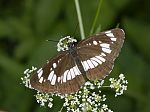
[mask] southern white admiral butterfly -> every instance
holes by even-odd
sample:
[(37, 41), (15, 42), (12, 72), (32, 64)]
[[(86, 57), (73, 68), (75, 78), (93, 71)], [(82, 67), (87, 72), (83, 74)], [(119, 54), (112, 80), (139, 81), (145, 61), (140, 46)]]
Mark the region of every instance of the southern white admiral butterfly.
[(111, 71), (113, 67), (114, 63), (114, 61), (118, 55), (120, 51), (124, 41), (125, 35), (123, 30), (118, 28), (114, 28), (116, 29), (108, 30), (110, 31), (101, 32), (95, 35), (89, 37), (77, 43), (76, 39), (73, 39), (68, 36), (60, 40), (58, 44), (58, 51), (60, 51), (56, 56), (52, 58), (41, 68), (36, 71), (31, 77), (30, 81), (31, 87), (42, 92), (53, 93), (53, 92), (65, 94), (68, 93), (73, 93), (79, 90), (79, 88), (88, 80), (104, 79)]

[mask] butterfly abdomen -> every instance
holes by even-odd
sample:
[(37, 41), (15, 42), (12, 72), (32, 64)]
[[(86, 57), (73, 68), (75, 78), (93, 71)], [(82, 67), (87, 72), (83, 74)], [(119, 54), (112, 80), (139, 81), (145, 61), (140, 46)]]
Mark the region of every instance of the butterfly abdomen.
[(88, 79), (86, 75), (86, 73), (83, 66), (81, 62), (82, 62), (80, 59), (79, 55), (77, 53), (76, 48), (69, 48), (69, 51), (72, 57), (72, 58), (80, 71), (85, 81), (89, 80)]

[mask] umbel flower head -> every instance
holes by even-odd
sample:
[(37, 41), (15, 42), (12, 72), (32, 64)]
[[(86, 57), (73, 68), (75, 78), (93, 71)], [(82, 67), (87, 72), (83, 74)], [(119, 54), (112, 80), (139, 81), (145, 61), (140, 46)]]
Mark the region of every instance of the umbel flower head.
[(115, 97), (119, 95), (122, 95), (125, 89), (126, 90), (127, 90), (127, 86), (128, 82), (129, 81), (125, 80), (125, 78), (124, 74), (120, 74), (118, 79), (110, 78), (109, 81), (111, 82), (110, 87), (115, 89), (116, 95), (115, 93)]
[(57, 51), (63, 51), (68, 50), (68, 44), (71, 43), (77, 42), (77, 40), (73, 38), (69, 37), (71, 36), (67, 36), (59, 40), (58, 44), (57, 45)]
[[(105, 94), (102, 93), (101, 88), (108, 87), (109, 87), (115, 90), (116, 94), (115, 93), (115, 97), (123, 94), (126, 89), (127, 91), (127, 85), (128, 83), (123, 74), (120, 74), (118, 79), (112, 78), (108, 79), (110, 80), (110, 86), (104, 86), (104, 80), (87, 81), (80, 89), (79, 91), (73, 94), (67, 94), (63, 95), (56, 93), (42, 93), (38, 91), (37, 90), (37, 94), (35, 96), (38, 104), (39, 102), (40, 106), (46, 106), (46, 105), (50, 108), (52, 108), (53, 104), (53, 98), (54, 96), (58, 96), (65, 101), (60, 111), (61, 112), (65, 107), (67, 110), (67, 112), (114, 112), (110, 109), (109, 109), (107, 104), (105, 104), (106, 99), (107, 99)], [(30, 69), (26, 69), (24, 72), (25, 76), (21, 78), (23, 84), (28, 88), (33, 89), (33, 88), (29, 86), (30, 84), (30, 76), (36, 69), (36, 67), (32, 67), (30, 71)]]

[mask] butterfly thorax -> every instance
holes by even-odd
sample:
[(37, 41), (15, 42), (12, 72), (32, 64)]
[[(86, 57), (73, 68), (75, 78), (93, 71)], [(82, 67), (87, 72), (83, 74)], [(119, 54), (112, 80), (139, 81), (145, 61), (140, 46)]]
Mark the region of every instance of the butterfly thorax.
[(75, 44), (76, 43), (68, 43), (68, 50), (70, 54), (74, 57), (78, 56), (77, 55)]

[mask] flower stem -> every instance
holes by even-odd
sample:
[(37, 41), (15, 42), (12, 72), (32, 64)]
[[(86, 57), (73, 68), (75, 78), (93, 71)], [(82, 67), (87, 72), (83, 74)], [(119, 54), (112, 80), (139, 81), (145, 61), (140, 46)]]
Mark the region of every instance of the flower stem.
[(110, 88), (110, 86), (101, 86), (105, 88)]
[(97, 10), (93, 23), (90, 31), (90, 35), (94, 33), (94, 31), (97, 21), (98, 17), (100, 14), (100, 12), (103, 0), (99, 0), (99, 2)]
[(83, 25), (81, 13), (80, 9), (79, 2), (78, 0), (75, 0), (75, 4), (78, 18), (80, 31), (81, 37), (81, 39), (84, 39), (85, 37)]
[(60, 110), (57, 112), (62, 112), (64, 106), (62, 106)]

